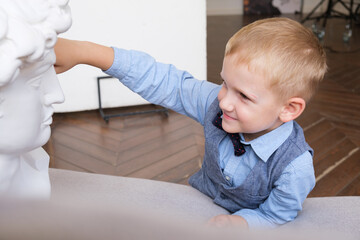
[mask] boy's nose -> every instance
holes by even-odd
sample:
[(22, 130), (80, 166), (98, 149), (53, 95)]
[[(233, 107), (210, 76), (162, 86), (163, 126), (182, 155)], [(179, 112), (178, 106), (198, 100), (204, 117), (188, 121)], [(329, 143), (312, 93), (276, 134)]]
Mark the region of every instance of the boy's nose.
[(220, 100), (219, 105), (221, 109), (226, 111), (230, 112), (234, 110), (234, 102), (229, 94), (225, 94), (227, 95), (224, 95), (222, 99)]

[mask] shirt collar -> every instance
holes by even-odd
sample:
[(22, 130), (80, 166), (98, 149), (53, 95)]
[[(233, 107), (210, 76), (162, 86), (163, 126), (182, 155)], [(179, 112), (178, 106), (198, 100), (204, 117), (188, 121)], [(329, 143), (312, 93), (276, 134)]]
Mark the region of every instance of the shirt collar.
[(283, 124), (277, 128), (255, 139), (248, 142), (245, 141), (242, 133), (240, 134), (241, 138), (241, 142), (246, 145), (250, 145), (253, 150), (257, 156), (263, 160), (266, 163), (269, 158), (275, 151), (277, 149), (281, 146), (290, 135), (293, 129), (293, 121), (290, 121)]

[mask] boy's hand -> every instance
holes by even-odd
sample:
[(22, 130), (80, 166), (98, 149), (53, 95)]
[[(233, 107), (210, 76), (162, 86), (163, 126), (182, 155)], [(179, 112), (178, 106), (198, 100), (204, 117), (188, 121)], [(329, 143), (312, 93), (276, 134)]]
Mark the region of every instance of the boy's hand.
[(79, 48), (77, 41), (58, 38), (56, 45), (55, 45), (54, 49), (56, 56), (56, 62), (54, 66), (55, 68), (56, 73), (61, 73), (66, 71), (70, 69), (76, 65), (80, 63), (78, 58), (79, 58), (78, 54)]
[(244, 229), (248, 229), (248, 225), (246, 221), (243, 217), (235, 215), (220, 215), (213, 217), (208, 221), (208, 225), (218, 227), (239, 227)]
[(66, 71), (79, 64), (85, 64), (99, 68), (102, 70), (106, 70), (111, 67), (114, 59), (114, 52), (112, 48), (94, 43), (85, 41), (80, 41), (58, 38), (57, 42), (54, 48), (56, 56), (56, 62), (54, 66), (57, 73), (61, 73)]

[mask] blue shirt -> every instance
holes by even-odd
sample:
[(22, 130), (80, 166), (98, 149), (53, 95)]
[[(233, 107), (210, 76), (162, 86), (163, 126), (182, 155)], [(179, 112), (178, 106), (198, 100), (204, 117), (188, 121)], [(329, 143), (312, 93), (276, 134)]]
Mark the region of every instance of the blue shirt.
[[(221, 86), (205, 81), (198, 80), (185, 71), (176, 69), (173, 65), (158, 63), (152, 57), (145, 53), (114, 48), (115, 56), (113, 64), (105, 73), (117, 78), (125, 85), (148, 101), (165, 107), (186, 115), (199, 122), (203, 125), (206, 111), (217, 96)], [(275, 186), (267, 200), (256, 209), (243, 209), (233, 213), (246, 219), (250, 228), (261, 227), (273, 227), (285, 223), (294, 219), (302, 208), (302, 204), (306, 197), (315, 185), (315, 178), (312, 157), (309, 152), (305, 152), (290, 163), (276, 182)], [(235, 186), (239, 186), (244, 180), (258, 161), (266, 162), (272, 154), (289, 136), (293, 128), (293, 122), (291, 121), (247, 143), (241, 133), (241, 141), (245, 145), (246, 153), (239, 158), (234, 155), (234, 150), (230, 138), (225, 138), (219, 145), (220, 158), (219, 163), (228, 181)]]

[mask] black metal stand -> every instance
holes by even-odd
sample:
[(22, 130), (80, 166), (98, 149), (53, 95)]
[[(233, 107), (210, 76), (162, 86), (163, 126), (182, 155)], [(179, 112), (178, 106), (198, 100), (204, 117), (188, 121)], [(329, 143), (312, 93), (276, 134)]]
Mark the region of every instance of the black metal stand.
[[(321, 0), (312, 10), (302, 21), (301, 19), (301, 23), (303, 23), (309, 20), (315, 20), (319, 23), (320, 19), (324, 19), (322, 26), (324, 28), (326, 27), (327, 19), (330, 18), (344, 18), (350, 21), (350, 25), (351, 25), (353, 20), (356, 20), (355, 12), (353, 11), (354, 1), (350, 0), (349, 3), (346, 3), (342, 0), (328, 0), (328, 5), (326, 11), (322, 14), (318, 16), (313, 16), (314, 12), (327, 0)], [(348, 11), (348, 15), (335, 10), (334, 6), (339, 3)]]
[(151, 110), (145, 111), (141, 111), (124, 113), (114, 114), (110, 114), (106, 115), (103, 110), (101, 100), (101, 99), (100, 80), (105, 79), (109, 79), (114, 77), (111, 76), (100, 76), (102, 77), (97, 77), (98, 96), (99, 107), (99, 111), (101, 116), (105, 121), (107, 123), (109, 122), (110, 118), (117, 117), (127, 116), (134, 115), (142, 114), (155, 113), (164, 113), (167, 118), (168, 116), (168, 109), (164, 108)]

